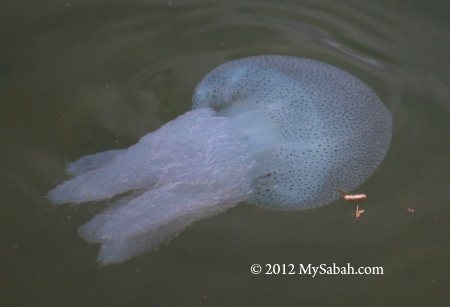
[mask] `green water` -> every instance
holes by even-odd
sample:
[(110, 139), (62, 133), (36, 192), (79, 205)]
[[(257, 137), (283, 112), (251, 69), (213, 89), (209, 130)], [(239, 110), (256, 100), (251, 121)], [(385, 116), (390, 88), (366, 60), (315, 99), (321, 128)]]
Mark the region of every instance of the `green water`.
[[(450, 302), (450, 191), (449, 187), (450, 143), (450, 1), (81, 1), (3, 1), (0, 5), (0, 162), (2, 195), (0, 217), (0, 306), (374, 306), (448, 306)], [(359, 190), (370, 197), (362, 206), (367, 210), (358, 224), (353, 223), (354, 206), (341, 201), (318, 209), (294, 212), (269, 211), (244, 204), (192, 226), (167, 245), (121, 264), (99, 268), (96, 263), (98, 246), (88, 244), (77, 237), (76, 229), (99, 211), (99, 204), (53, 207), (45, 198), (46, 192), (68, 177), (64, 173), (65, 163), (86, 154), (131, 145), (141, 136), (188, 110), (194, 87), (206, 73), (218, 65), (236, 58), (261, 54), (282, 54), (309, 57), (341, 67), (362, 79), (375, 90), (394, 115), (394, 132), (391, 148), (383, 164)], [(382, 266), (385, 274), (363, 276), (251, 275), (249, 265), (272, 263), (317, 264), (334, 262), (343, 265), (348, 262), (355, 266)]]

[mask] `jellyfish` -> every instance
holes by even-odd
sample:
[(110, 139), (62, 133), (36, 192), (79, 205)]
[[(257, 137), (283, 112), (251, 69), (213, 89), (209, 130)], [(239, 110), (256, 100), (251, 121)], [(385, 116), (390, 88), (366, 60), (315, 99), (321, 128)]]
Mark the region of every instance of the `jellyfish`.
[(346, 71), (315, 60), (288, 56), (269, 55), (243, 58), (225, 63), (208, 73), (195, 89), (192, 109), (143, 137), (134, 145), (126, 149), (112, 150), (86, 156), (68, 165), (67, 170), (73, 177), (50, 191), (47, 197), (55, 204), (71, 203), (76, 204), (114, 198), (113, 203), (77, 230), (79, 234), (86, 242), (101, 244), (98, 259), (100, 265), (118, 263), (155, 248), (172, 238), (196, 221), (220, 213), (244, 201), (264, 208), (284, 210), (298, 210), (317, 207), (337, 200), (340, 196), (338, 190), (352, 191), (363, 183), (376, 169), (382, 161), (390, 144), (393, 117), (374, 92), (363, 82)]

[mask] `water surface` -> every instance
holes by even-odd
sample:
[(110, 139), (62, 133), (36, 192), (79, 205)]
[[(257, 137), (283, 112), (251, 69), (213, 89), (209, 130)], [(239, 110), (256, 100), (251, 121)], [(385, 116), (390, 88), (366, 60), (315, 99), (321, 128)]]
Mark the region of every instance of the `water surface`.
[[(397, 4), (387, 1), (79, 1), (12, 1), (0, 5), (0, 97), (2, 209), (0, 216), (0, 305), (5, 306), (171, 306), (200, 305), (247, 306), (280, 305), (303, 306), (338, 305), (389, 305), (440, 306), (449, 304), (449, 228), (450, 70), (450, 25), (448, 1), (402, 1)], [(45, 198), (46, 192), (66, 178), (64, 164), (86, 154), (132, 145), (140, 137), (188, 110), (194, 88), (204, 75), (216, 66), (232, 59), (260, 54), (281, 54), (308, 57), (332, 64), (353, 73), (372, 87), (394, 115), (394, 133), (391, 148), (383, 164), (359, 190), (369, 195), (362, 220), (356, 226), (351, 215), (355, 207), (342, 201), (318, 209), (294, 212), (269, 211), (243, 204), (225, 213), (197, 223), (167, 245), (124, 263), (99, 269), (95, 263), (98, 247), (84, 242), (76, 235), (77, 227), (92, 217), (104, 204), (90, 204), (76, 208), (69, 206), (54, 208)], [(253, 276), (248, 268), (254, 263), (333, 263), (359, 266), (384, 266), (383, 276)]]

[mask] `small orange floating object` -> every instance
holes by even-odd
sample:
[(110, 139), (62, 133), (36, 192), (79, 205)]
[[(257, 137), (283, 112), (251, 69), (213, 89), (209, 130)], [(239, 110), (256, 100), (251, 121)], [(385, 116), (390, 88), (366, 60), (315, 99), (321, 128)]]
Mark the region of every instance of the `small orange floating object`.
[[(365, 194), (350, 194), (341, 190), (336, 190), (340, 193), (341, 193), (344, 199), (345, 200), (351, 202), (359, 202), (364, 200), (367, 199), (367, 195)], [(358, 204), (355, 211), (355, 223), (358, 223), (359, 220), (362, 215), (365, 211), (366, 210), (360, 209), (359, 208)]]
[(357, 223), (360, 218), (365, 211), (366, 210), (361, 209), (360, 210), (358, 205), (357, 205), (355, 213), (355, 223)]
[(343, 191), (339, 190), (336, 190), (340, 193), (341, 193), (344, 199), (345, 200), (353, 202), (357, 202), (362, 201), (368, 198), (366, 194), (349, 194)]

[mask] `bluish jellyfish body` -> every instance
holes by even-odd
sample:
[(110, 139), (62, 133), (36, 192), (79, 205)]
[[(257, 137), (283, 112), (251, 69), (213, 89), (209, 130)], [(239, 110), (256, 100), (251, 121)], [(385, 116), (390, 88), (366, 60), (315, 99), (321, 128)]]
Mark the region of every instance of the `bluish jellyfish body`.
[(340, 197), (337, 189), (350, 191), (356, 188), (372, 174), (381, 162), (390, 145), (392, 125), (391, 114), (371, 89), (356, 77), (333, 66), (309, 59), (284, 56), (256, 56), (228, 62), (211, 71), (196, 88), (193, 100), (193, 109), (141, 138), (138, 143), (126, 149), (108, 151), (84, 157), (68, 166), (68, 172), (76, 176), (51, 190), (48, 198), (55, 203), (80, 203), (110, 198), (116, 195), (124, 195), (117, 202), (79, 228), (79, 233), (86, 241), (102, 244), (98, 260), (101, 265), (119, 262), (156, 247), (169, 239), (197, 220), (219, 213), (243, 201), (267, 208), (295, 210), (315, 207), (330, 203)]

